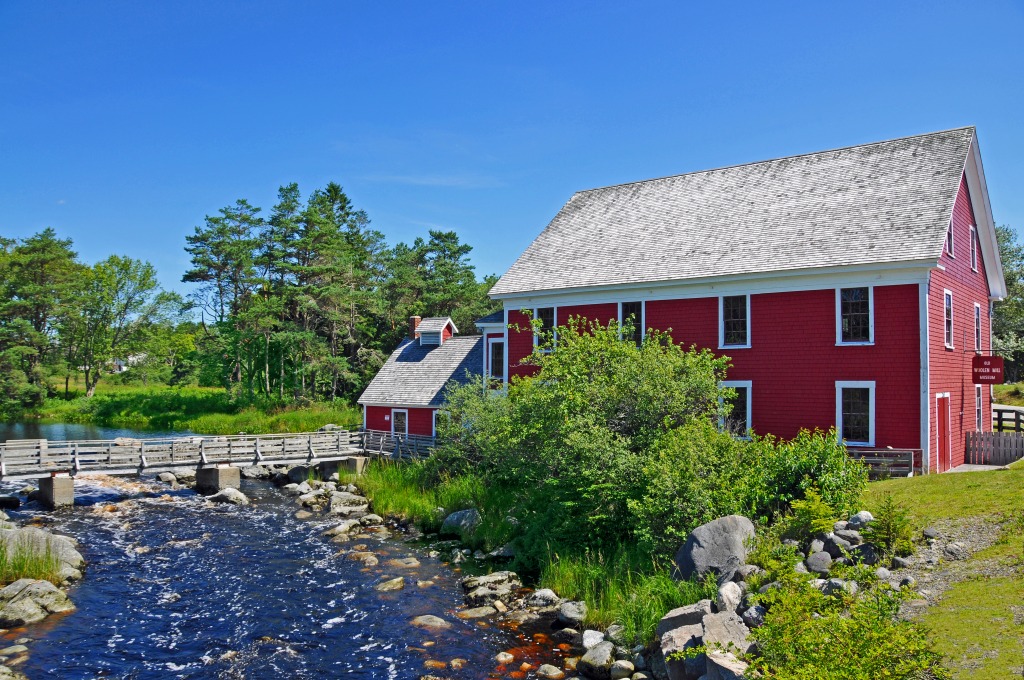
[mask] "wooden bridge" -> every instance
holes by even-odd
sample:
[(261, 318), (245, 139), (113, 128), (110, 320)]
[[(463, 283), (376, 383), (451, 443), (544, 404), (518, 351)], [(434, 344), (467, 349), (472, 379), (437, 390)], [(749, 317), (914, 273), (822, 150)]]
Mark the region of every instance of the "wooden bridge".
[(367, 457), (404, 459), (427, 456), (434, 444), (433, 438), (395, 435), (385, 432), (334, 430), (309, 433), (202, 437), (198, 436), (152, 439), (119, 438), (114, 440), (88, 441), (9, 440), (0, 445), (0, 481), (39, 479), (44, 503), (52, 507), (73, 504), (73, 476), (82, 473), (98, 473), (110, 475), (153, 473), (186, 469), (196, 469), (198, 488), (214, 491), (230, 486), (238, 487), (240, 468), (256, 465), (298, 465), (315, 466), (325, 463), (349, 461), (352, 470), (359, 472)]

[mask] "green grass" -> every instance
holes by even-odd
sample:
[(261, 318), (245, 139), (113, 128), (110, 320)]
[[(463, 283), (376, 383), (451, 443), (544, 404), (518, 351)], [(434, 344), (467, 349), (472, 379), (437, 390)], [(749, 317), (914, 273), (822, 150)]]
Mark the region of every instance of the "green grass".
[(7, 542), (0, 542), (0, 586), (5, 586), (19, 579), (24, 578), (49, 581), (55, 585), (61, 584), (59, 559), (51, 552), (48, 542), (45, 547), (34, 544), (20, 543), (9, 547)]
[(1024, 406), (1024, 393), (1021, 382), (1008, 384), (994, 385), (994, 401), (996, 403), (1014, 406)]
[(646, 644), (653, 641), (658, 622), (670, 609), (694, 603), (701, 599), (715, 599), (718, 588), (713, 578), (702, 582), (673, 580), (667, 566), (652, 562), (649, 556), (635, 551), (623, 551), (609, 559), (597, 554), (570, 556), (553, 555), (541, 573), (539, 586), (552, 589), (562, 597), (587, 602), (586, 626), (604, 629), (614, 622), (624, 626), (624, 634), (630, 644)]
[[(1017, 461), (1009, 470), (935, 475), (879, 482), (870, 484), (864, 498), (868, 509), (876, 507), (888, 492), (907, 507), (919, 528), (938, 521), (978, 518), (1001, 525), (1002, 538), (994, 545), (974, 555), (967, 566), (976, 569), (973, 577), (957, 583), (947, 590), (939, 603), (924, 612), (922, 619), (938, 649), (946, 655), (957, 679), (1020, 678), (1024, 672), (1024, 495), (1024, 461)], [(987, 576), (986, 564), (1009, 568), (1014, 575)]]
[(343, 403), (315, 403), (304, 406), (268, 404), (247, 407), (232, 402), (225, 390), (218, 388), (198, 388), (146, 387), (102, 384), (93, 398), (78, 396), (69, 400), (49, 399), (31, 415), (43, 420), (73, 423), (82, 423), (138, 429), (189, 430), (199, 434), (220, 435), (240, 433), (259, 434), (312, 431), (330, 422), (348, 428), (359, 428), (362, 417), (359, 409)]

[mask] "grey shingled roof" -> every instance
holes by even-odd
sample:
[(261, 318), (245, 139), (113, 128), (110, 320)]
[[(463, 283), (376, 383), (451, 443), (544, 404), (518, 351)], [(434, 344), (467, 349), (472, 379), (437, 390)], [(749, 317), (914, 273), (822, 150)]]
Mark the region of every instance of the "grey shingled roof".
[(482, 369), (483, 353), (483, 340), (481, 336), (457, 336), (449, 339), (439, 346), (421, 346), (417, 340), (405, 339), (388, 359), (358, 400), (359, 404), (387, 404), (417, 406), (440, 406), (443, 401), (443, 389), (451, 379), (463, 384), (468, 382), (467, 370), (470, 375), (479, 375)]
[(604, 285), (654, 282), (827, 267), (939, 258), (962, 174), (974, 134), (973, 127), (577, 192), (490, 291), (493, 296)]
[(441, 333), (447, 324), (451, 324), (456, 333), (457, 330), (449, 317), (428, 317), (422, 319), (417, 327), (417, 331), (423, 333)]
[(499, 310), (475, 321), (476, 324), (485, 324), (504, 323), (504, 310)]

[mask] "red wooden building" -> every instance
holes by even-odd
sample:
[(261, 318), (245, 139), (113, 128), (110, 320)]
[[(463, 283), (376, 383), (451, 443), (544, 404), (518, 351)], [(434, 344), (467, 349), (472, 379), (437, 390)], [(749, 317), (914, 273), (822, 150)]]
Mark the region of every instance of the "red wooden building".
[(524, 310), (549, 326), (563, 325), (573, 315), (602, 321), (635, 317), (640, 328), (669, 332), (678, 343), (707, 347), (732, 358), (728, 382), (739, 394), (734, 414), (741, 427), (789, 438), (803, 428), (837, 428), (849, 446), (919, 449), (919, 465), (925, 472), (946, 470), (964, 462), (965, 432), (990, 428), (990, 389), (972, 385), (971, 358), (990, 351), (990, 306), (1006, 292), (975, 128), (960, 129), (578, 192), (493, 287), (490, 295), (504, 304), (502, 317), (483, 321), (485, 372), (503, 380), (535, 370), (522, 362), (535, 344)]

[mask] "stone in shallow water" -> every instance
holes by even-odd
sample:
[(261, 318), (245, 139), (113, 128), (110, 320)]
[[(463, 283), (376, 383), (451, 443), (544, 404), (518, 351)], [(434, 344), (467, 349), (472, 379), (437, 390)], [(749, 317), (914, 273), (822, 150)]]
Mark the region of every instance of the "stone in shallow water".
[(460, 611), (455, 615), (462, 619), (472, 619), (488, 617), (496, 614), (497, 610), (493, 607), (487, 606), (483, 606)]
[(439, 617), (432, 615), (422, 615), (414, 618), (411, 622), (412, 625), (429, 630), (443, 630), (451, 628), (452, 624), (449, 622)]
[(511, 663), (514, 661), (515, 657), (511, 654), (507, 652), (499, 652), (495, 657), (495, 661), (503, 665)]
[(391, 592), (401, 590), (405, 587), (405, 581), (404, 577), (399, 577), (384, 581), (375, 586), (375, 589), (380, 592)]
[(396, 568), (415, 568), (420, 566), (420, 562), (414, 557), (404, 558), (392, 559), (387, 562), (388, 566)]
[(566, 677), (563, 671), (549, 664), (544, 664), (539, 667), (536, 672), (537, 677), (547, 680), (561, 680)]

